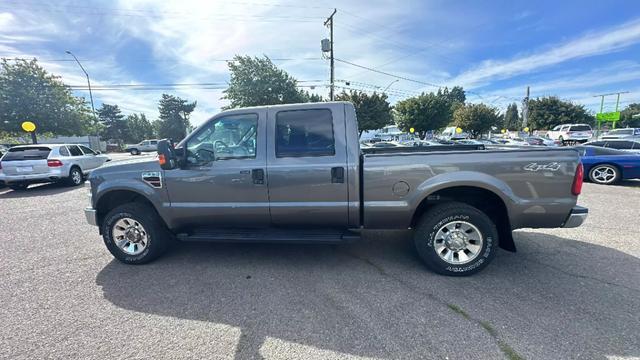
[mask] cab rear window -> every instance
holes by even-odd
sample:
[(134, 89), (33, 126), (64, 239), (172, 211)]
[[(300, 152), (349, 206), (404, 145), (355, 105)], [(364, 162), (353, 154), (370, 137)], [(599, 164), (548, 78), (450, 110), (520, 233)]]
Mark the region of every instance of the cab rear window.
[(15, 147), (10, 149), (2, 159), (2, 161), (9, 161), (32, 160), (40, 160), (47, 159), (51, 150), (50, 148), (46, 147)]

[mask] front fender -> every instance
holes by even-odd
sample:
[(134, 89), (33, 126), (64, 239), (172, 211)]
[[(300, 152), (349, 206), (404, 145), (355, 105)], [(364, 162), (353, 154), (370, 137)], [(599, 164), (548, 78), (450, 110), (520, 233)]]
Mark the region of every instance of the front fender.
[(96, 207), (104, 197), (117, 191), (126, 191), (135, 193), (147, 200), (152, 204), (162, 219), (168, 224), (169, 216), (165, 203), (168, 203), (166, 191), (165, 187), (159, 188), (155, 188), (144, 182), (140, 179), (124, 178), (112, 178), (107, 181), (99, 178), (90, 179), (92, 186), (92, 205), (96, 210), (101, 211)]

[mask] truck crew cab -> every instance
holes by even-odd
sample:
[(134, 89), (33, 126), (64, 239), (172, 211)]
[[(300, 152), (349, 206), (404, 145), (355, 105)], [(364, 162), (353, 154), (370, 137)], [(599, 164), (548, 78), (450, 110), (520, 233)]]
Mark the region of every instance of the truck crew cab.
[(85, 211), (88, 222), (98, 226), (107, 247), (114, 257), (127, 264), (147, 263), (161, 255), (173, 239), (180, 241), (295, 242), (335, 243), (357, 240), (361, 229), (413, 229), (417, 252), (430, 270), (447, 275), (470, 275), (487, 266), (499, 247), (515, 250), (510, 231), (525, 227), (578, 227), (587, 216), (587, 209), (575, 205), (582, 183), (581, 166), (577, 151), (570, 149), (485, 149), (483, 145), (449, 145), (412, 148), (360, 149), (356, 116), (353, 105), (345, 102), (329, 102), (256, 107), (228, 110), (209, 119), (174, 147), (166, 139), (158, 143), (158, 159), (135, 161), (107, 166), (93, 172), (90, 178), (91, 204)]

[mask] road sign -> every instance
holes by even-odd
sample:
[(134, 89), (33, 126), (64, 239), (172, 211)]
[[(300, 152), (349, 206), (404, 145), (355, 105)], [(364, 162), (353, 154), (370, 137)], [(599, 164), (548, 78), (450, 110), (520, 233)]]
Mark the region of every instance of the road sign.
[(21, 124), (22, 129), (27, 132), (31, 132), (35, 131), (36, 127), (36, 126), (33, 122), (27, 121), (26, 121)]
[(620, 113), (621, 112), (618, 111), (614, 112), (600, 113), (596, 114), (596, 117), (598, 121), (618, 121), (620, 118)]

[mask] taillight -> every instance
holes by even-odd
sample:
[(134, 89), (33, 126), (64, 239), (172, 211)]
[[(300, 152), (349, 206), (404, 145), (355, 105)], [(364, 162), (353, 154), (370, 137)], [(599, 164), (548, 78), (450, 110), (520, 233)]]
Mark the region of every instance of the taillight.
[(47, 160), (47, 163), (48, 167), (59, 167), (63, 166), (63, 164), (60, 160), (54, 159), (50, 159), (52, 160)]
[(577, 167), (576, 170), (572, 186), (572, 194), (577, 196), (581, 193), (581, 189), (583, 184), (584, 172), (584, 168), (582, 163), (580, 162)]

